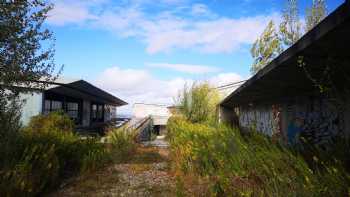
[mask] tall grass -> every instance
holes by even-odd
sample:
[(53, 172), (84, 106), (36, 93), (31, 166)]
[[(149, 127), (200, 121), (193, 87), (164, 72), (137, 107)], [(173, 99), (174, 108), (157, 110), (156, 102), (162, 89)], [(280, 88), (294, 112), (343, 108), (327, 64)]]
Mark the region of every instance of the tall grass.
[(173, 163), (173, 168), (179, 180), (185, 181), (187, 176), (194, 176), (208, 185), (206, 193), (210, 196), (216, 195), (217, 196), (345, 196), (349, 195), (350, 181), (349, 175), (339, 162), (325, 162), (318, 156), (312, 156), (313, 160), (319, 163), (319, 165), (310, 166), (301, 155), (285, 146), (272, 142), (269, 138), (253, 132), (246, 136), (242, 136), (238, 130), (227, 127), (223, 125), (215, 125), (192, 123), (184, 119), (177, 117), (169, 120), (168, 125), (169, 138), (171, 146), (171, 155)]
[(40, 115), (32, 118), (28, 126), (19, 131), (8, 134), (8, 141), (1, 140), (1, 149), (6, 149), (6, 152), (1, 151), (0, 172), (0, 191), (2, 196), (38, 196), (59, 184), (65, 178), (98, 168), (109, 160), (109, 153), (96, 139), (81, 140), (73, 131), (73, 123), (66, 115), (56, 112), (45, 116)]

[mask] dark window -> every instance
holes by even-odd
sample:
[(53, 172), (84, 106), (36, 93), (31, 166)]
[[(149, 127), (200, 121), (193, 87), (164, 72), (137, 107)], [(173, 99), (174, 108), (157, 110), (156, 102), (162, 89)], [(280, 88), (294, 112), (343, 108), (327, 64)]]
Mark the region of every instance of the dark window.
[(103, 117), (103, 106), (102, 105), (98, 105), (97, 113), (97, 117), (98, 119), (102, 119)]
[(67, 112), (68, 116), (69, 116), (73, 119), (77, 120), (78, 118), (79, 108), (79, 104), (74, 102), (67, 102)]
[(53, 111), (55, 111), (62, 110), (62, 103), (61, 101), (49, 100), (45, 100), (44, 109), (44, 114), (47, 114)]
[(104, 117), (104, 109), (103, 111), (104, 106), (101, 104), (92, 104), (91, 107), (91, 117), (92, 121), (99, 122), (103, 121)]
[(95, 119), (97, 118), (97, 106), (98, 105), (94, 104), (92, 106), (92, 118)]

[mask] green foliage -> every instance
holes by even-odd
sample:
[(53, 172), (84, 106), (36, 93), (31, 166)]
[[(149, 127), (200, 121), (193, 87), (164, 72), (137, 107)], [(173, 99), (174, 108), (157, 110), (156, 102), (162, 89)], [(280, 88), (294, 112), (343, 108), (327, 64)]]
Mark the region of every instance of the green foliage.
[(118, 160), (122, 160), (128, 158), (136, 149), (136, 143), (135, 141), (136, 137), (136, 133), (127, 129), (123, 128), (119, 128), (117, 129), (113, 129), (108, 132), (108, 142), (111, 143), (112, 147), (112, 151), (114, 155), (114, 158)]
[(33, 118), (28, 127), (14, 133), (9, 133), (8, 139), (12, 139), (8, 141), (0, 140), (0, 150), (5, 149), (6, 152), (0, 151), (1, 155), (0, 168), (0, 192), (6, 196), (36, 196), (59, 184), (61, 180), (77, 174), (96, 169), (109, 160), (109, 152), (95, 139), (82, 140), (72, 132), (72, 123), (70, 119), (65, 116), (58, 113), (53, 113), (46, 116), (38, 116)]
[(302, 28), (301, 27), (301, 23), (299, 17), (298, 1), (296, 0), (287, 0), (285, 9), (283, 10), (282, 15), (282, 21), (280, 25), (280, 35), (284, 45), (288, 47), (292, 45), (297, 41), (298, 41), (301, 36), (301, 32)]
[(28, 132), (44, 133), (49, 132), (51, 133), (56, 132), (60, 132), (73, 133), (74, 127), (74, 122), (63, 112), (57, 111), (59, 112), (52, 112), (49, 114), (45, 116), (40, 115), (32, 117), (30, 122), (26, 128), (24, 129)]
[(312, 6), (306, 10), (306, 20), (305, 18), (306, 24), (306, 31), (309, 31), (326, 17), (328, 13), (325, 0), (313, 0)]
[[(54, 56), (54, 52), (53, 43), (54, 39), (51, 31), (50, 31), (42, 26), (48, 16), (48, 12), (52, 9), (52, 5), (42, 0), (30, 0), (26, 1), (1, 1), (0, 6), (0, 27), (1, 31), (0, 36), (0, 68), (1, 72), (0, 77), (0, 84), (3, 85), (0, 89), (5, 88), (15, 91), (17, 90), (12, 88), (13, 85), (29, 87), (42, 87), (42, 84), (31, 83), (30, 81), (37, 80), (50, 81), (54, 80), (53, 74), (55, 67), (53, 60)], [(0, 97), (4, 97), (2, 93)], [(0, 92), (5, 94), (7, 92)]]
[(38, 144), (31, 146), (26, 146), (23, 152), (19, 158), (13, 158), (14, 166), (8, 169), (4, 169), (3, 173), (0, 179), (1, 180), (0, 189), (2, 193), (10, 196), (23, 195), (23, 194), (32, 195), (39, 193), (44, 190), (44, 189), (53, 185), (58, 177), (59, 171), (59, 165), (58, 159), (55, 153), (55, 145), (43, 144)]
[(350, 185), (350, 178), (348, 173), (344, 170), (342, 166), (334, 162), (323, 162), (320, 157), (318, 161), (320, 165), (311, 168), (301, 155), (294, 151), (284, 146), (272, 142), (269, 138), (254, 132), (242, 136), (237, 129), (232, 129), (223, 125), (210, 126), (205, 124), (194, 124), (177, 117), (169, 120), (168, 126), (169, 138), (171, 146), (171, 155), (173, 159), (173, 167), (178, 177), (184, 181), (186, 176), (191, 175), (195, 175), (199, 179), (207, 181), (209, 186), (208, 191), (211, 196), (345, 196)]
[[(0, 6), (0, 71), (0, 171), (0, 192), (2, 196), (34, 196), (56, 183), (57, 180), (60, 176), (60, 170), (64, 168), (59, 164), (64, 162), (66, 158), (61, 157), (59, 153), (63, 154), (64, 150), (55, 140), (54, 136), (41, 136), (33, 133), (24, 133), (20, 132), (20, 109), (23, 101), (19, 99), (19, 93), (28, 91), (29, 89), (17, 87), (37, 88), (41, 88), (45, 86), (44, 84), (38, 84), (30, 82), (35, 80), (52, 81), (57, 77), (54, 74), (55, 65), (53, 61), (54, 54), (52, 33), (42, 26), (47, 17), (47, 13), (52, 7), (44, 1), (38, 0), (31, 0), (29, 1), (1, 1)], [(52, 129), (57, 131), (62, 129), (53, 127), (43, 129), (48, 131)], [(41, 124), (36, 124), (34, 129), (42, 130)]]
[(219, 101), (219, 96), (218, 92), (214, 89), (206, 82), (203, 83), (198, 84), (194, 83), (189, 89), (185, 84), (185, 86), (182, 93), (179, 97), (178, 105), (180, 106), (180, 111), (189, 121), (194, 122), (206, 122), (211, 121), (211, 122), (215, 121), (216, 113), (216, 106)]
[[(52, 5), (42, 0), (30, 0), (28, 1), (1, 1), (0, 6), (0, 70), (0, 124), (1, 132), (7, 132), (12, 128), (8, 125), (19, 123), (17, 116), (12, 117), (13, 109), (17, 110), (17, 114), (20, 114), (18, 106), (23, 102), (18, 99), (18, 93), (27, 92), (32, 88), (44, 88), (47, 84), (41, 83), (32, 83), (39, 80), (47, 82), (55, 80), (58, 77), (55, 74), (54, 51), (53, 44), (54, 39), (51, 32), (42, 26), (48, 15), (48, 11), (52, 9)], [(27, 87), (25, 88), (17, 88), (19, 87)], [(60, 69), (59, 74), (62, 69)]]
[(264, 31), (261, 35), (254, 43), (251, 49), (251, 54), (254, 60), (254, 62), (251, 68), (251, 71), (253, 74), (257, 72), (269, 63), (282, 52), (281, 42), (276, 31), (273, 21), (270, 21), (268, 25)]
[[(303, 28), (299, 17), (298, 0), (287, 0), (286, 5), (282, 12), (282, 21), (279, 25), (279, 31), (277, 34), (273, 23), (271, 20), (270, 22), (260, 37), (256, 40), (251, 49), (251, 54), (254, 60), (254, 62), (251, 68), (251, 72), (254, 74), (262, 68), (268, 64), (281, 53), (284, 49), (289, 47), (298, 41), (304, 32), (302, 32)], [(314, 0), (311, 8), (306, 9), (306, 23), (305, 27), (306, 31), (310, 30), (322, 20), (327, 16), (327, 11), (326, 4), (325, 0)]]

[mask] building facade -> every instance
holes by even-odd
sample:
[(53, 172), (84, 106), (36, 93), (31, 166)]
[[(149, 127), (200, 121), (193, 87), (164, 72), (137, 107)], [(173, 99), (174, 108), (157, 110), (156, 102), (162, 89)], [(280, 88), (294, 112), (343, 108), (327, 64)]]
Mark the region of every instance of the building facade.
[(133, 117), (141, 119), (149, 116), (152, 118), (153, 122), (154, 130), (157, 135), (162, 135), (166, 133), (166, 128), (167, 122), (170, 116), (171, 116), (171, 112), (170, 111), (166, 105), (156, 104), (135, 103), (133, 107)]
[(127, 104), (126, 102), (83, 80), (70, 81), (58, 80), (49, 84), (44, 90), (36, 89), (32, 89), (27, 93), (19, 95), (25, 101), (22, 110), (21, 122), (25, 125), (30, 121), (31, 117), (41, 114), (47, 114), (54, 111), (64, 111), (75, 123), (77, 127), (92, 127), (107, 122), (116, 117), (116, 108)]
[(350, 123), (350, 58), (348, 46), (350, 46), (350, 4), (348, 0), (313, 29), (307, 33), (297, 42), (285, 51), (236, 90), (222, 101), (219, 107), (219, 116), (221, 121), (241, 128), (245, 130), (255, 130), (271, 136), (279, 136), (291, 143), (297, 143), (301, 136), (315, 144), (325, 144), (331, 141), (336, 137), (349, 137)]

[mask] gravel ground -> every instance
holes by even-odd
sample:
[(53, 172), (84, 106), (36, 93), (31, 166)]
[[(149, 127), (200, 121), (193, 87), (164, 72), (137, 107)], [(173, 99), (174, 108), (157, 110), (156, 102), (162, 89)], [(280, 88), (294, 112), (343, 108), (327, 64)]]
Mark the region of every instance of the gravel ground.
[(50, 196), (56, 197), (61, 196), (122, 196), (126, 196), (130, 197), (137, 196), (175, 196), (175, 181), (168, 170), (168, 150), (164, 148), (148, 147), (140, 146), (138, 149), (136, 154), (127, 162), (117, 164), (113, 164), (98, 172), (80, 177), (65, 186)]

